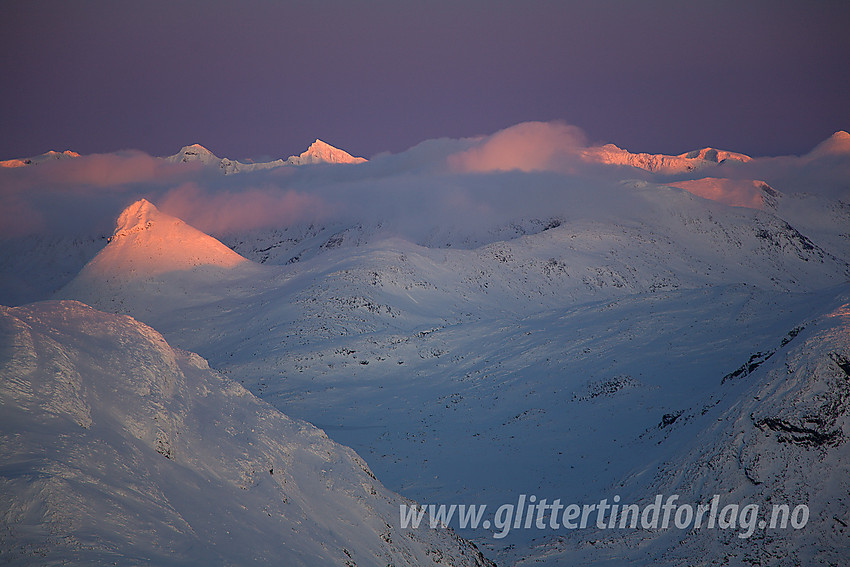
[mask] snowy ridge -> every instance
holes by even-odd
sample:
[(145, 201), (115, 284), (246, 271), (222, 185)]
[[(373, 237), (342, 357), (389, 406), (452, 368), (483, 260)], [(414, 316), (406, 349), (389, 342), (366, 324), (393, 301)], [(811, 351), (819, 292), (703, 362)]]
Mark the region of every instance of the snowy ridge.
[(166, 161), (170, 163), (199, 163), (206, 167), (217, 167), (225, 174), (231, 174), (240, 172), (275, 168), (286, 164), (285, 160), (275, 160), (270, 162), (256, 163), (244, 163), (226, 158), (219, 158), (209, 150), (200, 144), (192, 144), (194, 145), (185, 146), (176, 154), (163, 158)]
[(0, 499), (4, 511), (0, 555), (8, 565), (57, 564), (63, 562), (87, 565), (144, 562), (160, 565), (210, 564), (363, 565), (488, 565), (478, 551), (446, 530), (401, 530), (398, 526), (398, 504), (405, 501), (382, 486), (359, 456), (329, 440), (323, 432), (302, 421), (290, 419), (233, 383), (218, 376), (198, 355), (172, 349), (157, 332), (129, 318), (105, 314), (75, 302), (48, 302), (15, 309), (0, 308), (0, 334), (2, 341), (0, 396), (4, 410), (0, 419)]
[(205, 165), (216, 165), (222, 160), (216, 156), (210, 150), (199, 144), (185, 146), (176, 154), (163, 158), (166, 161), (174, 163), (186, 163), (199, 162)]
[(320, 140), (316, 139), (308, 148), (298, 156), (291, 156), (286, 159), (280, 159), (267, 162), (245, 163), (227, 158), (219, 158), (209, 150), (200, 144), (195, 144), (183, 147), (178, 153), (164, 158), (168, 163), (200, 163), (206, 166), (217, 166), (225, 174), (272, 169), (278, 167), (290, 165), (294, 166), (326, 163), (335, 164), (354, 164), (366, 162), (365, 158), (352, 156), (343, 150), (334, 147)]
[(724, 163), (728, 160), (747, 163), (753, 159), (743, 154), (711, 148), (696, 150), (675, 156), (660, 154), (632, 153), (613, 144), (607, 144), (602, 146), (585, 148), (580, 155), (585, 161), (610, 165), (629, 166), (655, 173), (664, 174), (674, 174), (694, 171)]
[(38, 156), (27, 158), (22, 158), (0, 161), (0, 167), (5, 168), (13, 168), (29, 166), (57, 160), (61, 160), (81, 157), (78, 153), (68, 150), (61, 152), (51, 150)]

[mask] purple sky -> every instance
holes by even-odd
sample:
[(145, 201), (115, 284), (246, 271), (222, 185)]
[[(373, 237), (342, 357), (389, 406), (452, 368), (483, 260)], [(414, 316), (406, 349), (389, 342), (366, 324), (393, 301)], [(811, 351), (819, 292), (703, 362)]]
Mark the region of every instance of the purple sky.
[(51, 149), (92, 153), (134, 148), (156, 155), (174, 154), (183, 145), (198, 141), (222, 157), (281, 157), (302, 152), (317, 136), (358, 156), (401, 151), (427, 138), (484, 135), (522, 121), (559, 119), (583, 128), (591, 142), (612, 142), (634, 151), (677, 153), (708, 145), (755, 155), (802, 154), (837, 130), (850, 128), (850, 2), (748, 2), (588, 1), (312, 1), (48, 2), (4, 1), (0, 23), (0, 159), (35, 155)]

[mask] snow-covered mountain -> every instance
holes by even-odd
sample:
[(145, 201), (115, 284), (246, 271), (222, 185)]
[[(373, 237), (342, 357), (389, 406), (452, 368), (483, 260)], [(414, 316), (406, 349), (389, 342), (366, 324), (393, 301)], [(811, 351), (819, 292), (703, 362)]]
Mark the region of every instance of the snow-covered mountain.
[[(198, 143), (185, 146), (175, 154), (161, 158), (168, 163), (198, 163), (208, 167), (216, 167), (226, 174), (231, 174), (240, 172), (265, 170), (287, 165), (303, 165), (329, 163), (334, 164), (354, 164), (366, 162), (366, 158), (354, 157), (345, 151), (317, 139), (301, 155), (264, 162), (242, 162), (228, 158), (220, 158), (207, 148)], [(19, 158), (0, 161), (0, 168), (17, 168), (71, 158), (80, 158), (80, 154), (69, 150), (59, 152), (52, 150), (40, 155), (26, 158)]]
[(286, 164), (286, 160), (275, 160), (270, 162), (254, 163), (244, 163), (226, 158), (219, 158), (209, 150), (200, 144), (194, 144), (184, 147), (176, 154), (163, 158), (166, 162), (175, 163), (199, 163), (207, 167), (217, 167), (225, 174), (230, 174), (253, 170), (270, 169)]
[(227, 158), (220, 158), (214, 155), (210, 150), (199, 144), (195, 144), (183, 147), (178, 153), (164, 158), (168, 163), (190, 163), (197, 162), (207, 166), (214, 166), (219, 168), (226, 174), (271, 169), (286, 165), (304, 165), (328, 163), (333, 164), (354, 164), (366, 162), (365, 158), (352, 156), (343, 150), (334, 147), (320, 140), (316, 139), (308, 148), (298, 156), (291, 156), (285, 159), (280, 159), (267, 162), (257, 162), (245, 163)]
[(78, 153), (68, 150), (61, 152), (51, 150), (43, 154), (28, 158), (20, 158), (0, 161), (0, 167), (5, 168), (14, 168), (32, 165), (36, 165), (47, 162), (72, 158), (77, 158), (81, 156)]
[(299, 156), (291, 156), (286, 160), (286, 164), (297, 165), (315, 164), (322, 163), (349, 164), (364, 163), (367, 159), (353, 156), (343, 150), (334, 147), (316, 138), (306, 151), (302, 152)]
[(61, 564), (105, 565), (146, 563), (161, 565), (209, 564), (364, 565), (487, 565), (475, 547), (443, 529), (400, 529), (398, 504), (408, 502), (384, 488), (356, 453), (329, 440), (322, 431), (302, 421), (290, 419), (239, 386), (210, 370), (205, 360), (192, 353), (172, 349), (156, 331), (131, 319), (99, 312), (77, 302), (46, 302), (19, 308), (0, 308), (0, 327), (3, 349), (0, 359), (0, 448), (0, 496), (3, 528), (0, 555), (6, 565)]
[(602, 146), (589, 147), (581, 151), (581, 158), (589, 162), (611, 165), (629, 166), (655, 173), (664, 174), (673, 174), (696, 171), (706, 167), (721, 164), (728, 160), (746, 163), (752, 159), (744, 154), (711, 148), (705, 148), (674, 156), (661, 154), (632, 153), (613, 144), (606, 144)]
[[(798, 544), (812, 560), (841, 561), (846, 524), (846, 417), (843, 381), (850, 258), (847, 156), (839, 133), (804, 157), (757, 158), (707, 151), (629, 162), (575, 161), (575, 140), (544, 129), (543, 141), (561, 143), (556, 152), (528, 143), (540, 126), (521, 131), (523, 160), (500, 162), (514, 135), (478, 153), (474, 168), (454, 169), (455, 155), (486, 146), (488, 140), (432, 141), (398, 156), (382, 156), (358, 167), (309, 167), (221, 176), (186, 167), (152, 183), (119, 187), (127, 200), (109, 214), (117, 220), (113, 236), (76, 249), (69, 239), (3, 241), (0, 267), (37, 282), (30, 297), (81, 300), (103, 311), (130, 315), (161, 333), (170, 345), (200, 354), (216, 369), (287, 415), (321, 426), (334, 441), (356, 449), (387, 488), (426, 504), (486, 504), (491, 512), (522, 494), (586, 505), (617, 494), (625, 501), (646, 502), (663, 491), (697, 502), (714, 492), (743, 505), (747, 502), (808, 504), (812, 516), (806, 531), (758, 531), (744, 541), (736, 531), (562, 531), (519, 527), (501, 540), (491, 526), (459, 530), (500, 564), (686, 565), (698, 556), (704, 563), (793, 564), (788, 551)], [(40, 258), (61, 258), (65, 249), (77, 259), (52, 266)], [(836, 471), (812, 480), (806, 471), (817, 466)], [(71, 279), (71, 265), (84, 259), (88, 263)]]
[(806, 156), (810, 157), (820, 157), (834, 155), (846, 155), (850, 154), (850, 133), (842, 130), (836, 132), (829, 138), (818, 145)]
[(178, 153), (164, 158), (166, 161), (176, 163), (189, 163), (198, 162), (204, 165), (217, 165), (222, 161), (209, 150), (200, 144), (191, 144), (182, 148)]
[[(206, 281), (226, 286), (235, 279), (256, 277), (264, 273), (260, 268), (221, 243), (178, 219), (162, 213), (149, 201), (143, 199), (126, 208), (118, 218), (116, 229), (106, 245), (59, 294), (63, 296), (77, 298), (90, 305), (97, 305), (109, 311), (127, 313), (124, 302), (140, 297), (149, 298), (149, 309), (171, 304), (168, 298), (182, 298), (178, 303), (191, 302), (204, 296), (199, 291)], [(104, 294), (104, 285), (116, 292)], [(134, 309), (140, 317), (143, 311)]]
[(146, 199), (141, 199), (123, 211), (117, 220), (117, 226), (106, 247), (82, 270), (81, 277), (98, 277), (100, 272), (110, 270), (113, 277), (130, 280), (153, 277), (164, 273), (190, 270), (207, 267), (232, 268), (247, 261), (215, 239), (197, 230), (180, 220), (162, 213)]

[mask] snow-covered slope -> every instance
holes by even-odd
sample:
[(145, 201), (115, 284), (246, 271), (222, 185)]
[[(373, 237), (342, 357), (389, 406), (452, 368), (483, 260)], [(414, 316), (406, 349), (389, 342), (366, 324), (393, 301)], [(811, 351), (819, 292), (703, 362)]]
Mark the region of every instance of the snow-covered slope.
[[(758, 506), (759, 514), (746, 526), (709, 527), (705, 521), (700, 529), (677, 530), (671, 520), (669, 529), (591, 529), (572, 534), (564, 531), (543, 545), (519, 565), (599, 565), (640, 564), (670, 566), (691, 566), (697, 557), (702, 565), (844, 565), (850, 555), (850, 507), (850, 294), (839, 294), (827, 309), (792, 328), (772, 346), (740, 360), (741, 365), (715, 382), (721, 387), (691, 406), (685, 405), (643, 433), (642, 444), (660, 446), (668, 455), (656, 461), (645, 462), (602, 493), (610, 499), (617, 494), (623, 503), (652, 501), (656, 494), (679, 495), (679, 505), (707, 504), (719, 494), (722, 508), (732, 504)], [(772, 506), (788, 506), (791, 511), (803, 504), (809, 513), (803, 526), (770, 527)]]
[[(167, 314), (203, 300), (191, 290), (209, 289), (210, 298), (237, 294), (247, 306), (264, 293), (288, 294), (295, 274), (310, 296), (320, 297), (329, 281), (335, 295), (363, 295), (404, 312), (395, 295), (385, 300), (375, 294), (381, 291), (355, 277), (330, 277), (347, 270), (355, 273), (368, 272), (402, 287), (411, 281), (430, 282), (424, 287), (439, 290), (444, 317), (452, 318), (461, 304), (474, 313), (491, 306), (521, 313), (558, 306), (566, 300), (576, 302), (621, 297), (628, 294), (713, 285), (749, 283), (764, 289), (811, 291), (845, 282), (850, 276), (850, 266), (844, 258), (824, 249), (779, 218), (755, 210), (734, 208), (699, 199), (684, 191), (639, 183), (614, 189), (611, 196), (629, 204), (627, 218), (590, 220), (601, 213), (593, 200), (607, 200), (594, 190), (575, 189), (575, 218), (562, 220), (541, 232), (471, 250), (429, 249), (396, 239), (373, 239), (353, 248), (339, 247), (345, 240), (344, 233), (318, 233), (314, 245), (323, 249), (322, 257), (297, 269), (265, 268), (252, 263), (211, 237), (160, 211), (144, 199), (122, 211), (112, 240), (57, 297), (77, 299), (108, 311), (116, 308), (161, 328), (156, 313)], [(412, 257), (418, 260), (408, 267), (398, 257)], [(411, 292), (398, 290), (403, 298), (415, 297)], [(245, 291), (237, 280), (252, 288)], [(405, 274), (399, 282), (397, 270)]]
[(760, 180), (716, 178), (712, 177), (704, 177), (697, 179), (670, 182), (670, 186), (678, 187), (703, 198), (725, 203), (729, 205), (759, 209), (775, 209), (780, 194), (766, 183)]
[(399, 503), (407, 502), (383, 487), (356, 453), (329, 440), (323, 432), (302, 421), (289, 419), (236, 384), (219, 376), (198, 355), (172, 349), (156, 331), (127, 317), (104, 314), (77, 302), (46, 302), (18, 308), (0, 308), (0, 505), (3, 529), (0, 538), (0, 559), (7, 565), (221, 564), (342, 565), (486, 565), (477, 550), (445, 529), (399, 529)]

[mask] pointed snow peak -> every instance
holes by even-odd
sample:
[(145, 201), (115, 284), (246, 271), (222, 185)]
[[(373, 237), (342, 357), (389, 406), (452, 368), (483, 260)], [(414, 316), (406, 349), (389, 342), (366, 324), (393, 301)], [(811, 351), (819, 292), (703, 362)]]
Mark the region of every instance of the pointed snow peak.
[(158, 209), (149, 201), (143, 198), (127, 207), (118, 217), (116, 230), (113, 237), (124, 236), (128, 234), (149, 228), (155, 220), (162, 216)]
[(335, 150), (338, 148), (335, 148), (329, 144), (317, 138), (309, 147), (306, 153), (313, 152), (317, 152), (323, 150)]
[(809, 154), (810, 157), (818, 157), (830, 155), (850, 154), (850, 133), (841, 130), (836, 132), (831, 136), (816, 146)]
[(160, 211), (148, 200), (140, 199), (129, 206), (119, 215), (115, 232), (106, 247), (86, 265), (80, 273), (64, 290), (63, 296), (80, 300), (98, 307), (98, 294), (111, 294), (109, 290), (131, 281), (155, 277), (166, 273), (190, 271), (205, 266), (210, 267), (231, 268), (248, 262), (247, 260), (214, 238), (192, 227), (181, 220)]
[(324, 163), (347, 164), (367, 162), (365, 158), (353, 156), (343, 150), (337, 148), (317, 138), (309, 147), (309, 148), (298, 156), (293, 156), (288, 159), (286, 163), (298, 165)]
[(212, 154), (212, 152), (205, 147), (200, 144), (195, 143), (187, 146), (183, 146), (182, 150), (185, 151), (189, 150), (194, 151), (201, 153), (205, 153)]

